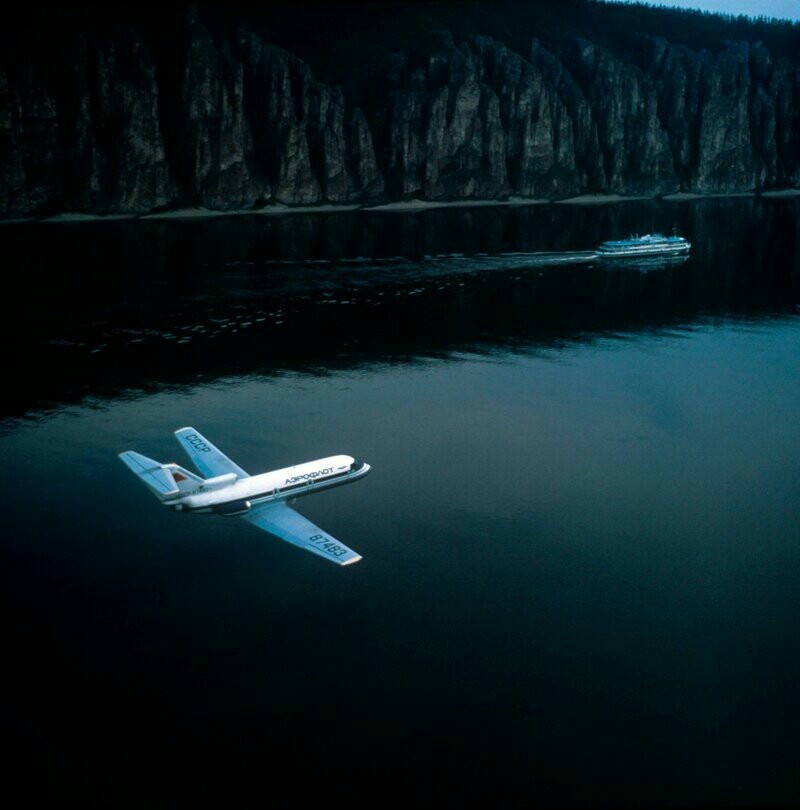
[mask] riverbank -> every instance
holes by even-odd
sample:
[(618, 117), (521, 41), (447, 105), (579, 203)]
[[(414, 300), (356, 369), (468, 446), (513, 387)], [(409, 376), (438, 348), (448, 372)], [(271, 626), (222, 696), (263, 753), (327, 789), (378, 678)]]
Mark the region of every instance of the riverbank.
[(701, 194), (681, 192), (664, 195), (650, 195), (586, 194), (564, 199), (551, 200), (539, 198), (511, 197), (505, 200), (482, 199), (478, 200), (432, 201), (417, 198), (374, 205), (357, 203), (337, 205), (329, 204), (294, 206), (282, 204), (272, 204), (256, 209), (218, 210), (194, 207), (139, 214), (90, 214), (79, 212), (66, 212), (46, 217), (28, 217), (0, 220), (0, 224), (28, 224), (35, 223), (66, 224), (131, 220), (185, 220), (237, 216), (281, 216), (295, 214), (318, 214), (360, 211), (366, 213), (417, 213), (446, 208), (515, 207), (551, 204), (593, 206), (648, 200), (661, 200), (667, 202), (690, 202), (721, 198), (761, 197), (767, 199), (791, 199), (800, 197), (800, 187), (759, 192), (736, 192), (716, 194)]

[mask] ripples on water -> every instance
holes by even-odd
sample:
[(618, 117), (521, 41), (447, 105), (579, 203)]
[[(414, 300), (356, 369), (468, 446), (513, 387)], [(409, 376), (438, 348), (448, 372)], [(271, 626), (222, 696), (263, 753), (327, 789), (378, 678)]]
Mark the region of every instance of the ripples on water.
[[(65, 398), (73, 402), (90, 390), (100, 394), (242, 373), (264, 373), (445, 355), (454, 351), (534, 348), (611, 332), (634, 333), (716, 314), (760, 315), (791, 310), (797, 300), (798, 246), (796, 202), (771, 203), (754, 199), (709, 201), (691, 205), (633, 203), (589, 210), (553, 206), (517, 209), (447, 210), (415, 215), (378, 216), (353, 213), (275, 218), (243, 217), (185, 222), (124, 222), (81, 225), (7, 226), (1, 231), (9, 248), (9, 270), (19, 289), (4, 323), (8, 341), (25, 332), (24, 351), (10, 358), (12, 375), (32, 366), (49, 371), (4, 400), (5, 415), (22, 415)], [(694, 243), (688, 262), (603, 263), (586, 258), (600, 241), (634, 232), (675, 229)]]

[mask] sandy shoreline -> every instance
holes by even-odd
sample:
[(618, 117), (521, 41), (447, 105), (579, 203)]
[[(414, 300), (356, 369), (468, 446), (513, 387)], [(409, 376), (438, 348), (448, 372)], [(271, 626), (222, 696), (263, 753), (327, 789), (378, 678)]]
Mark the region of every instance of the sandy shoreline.
[(672, 194), (664, 195), (661, 199), (670, 202), (682, 202), (706, 199), (725, 198), (750, 197), (757, 196), (757, 192), (739, 192), (708, 194), (700, 194), (688, 192), (677, 192)]
[(600, 205), (628, 201), (658, 199), (657, 197), (644, 195), (634, 195), (628, 196), (613, 194), (585, 194), (569, 198), (553, 201), (559, 204), (596, 205)]
[(334, 205), (330, 204), (301, 206), (290, 206), (283, 204), (273, 204), (256, 209), (249, 209), (217, 210), (201, 208), (187, 208), (142, 215), (137, 218), (147, 220), (188, 219), (227, 216), (239, 216), (243, 215), (262, 216), (273, 216), (294, 213), (315, 213), (338, 212), (357, 210), (363, 206), (355, 204)]
[(133, 214), (123, 214), (95, 215), (76, 212), (66, 212), (43, 219), (38, 221), (57, 223), (71, 223), (96, 221), (100, 220), (105, 221), (116, 221), (136, 219), (141, 217), (141, 215)]
[(552, 202), (546, 199), (534, 198), (511, 197), (506, 200), (493, 200), (489, 199), (448, 201), (430, 201), (418, 199), (395, 202), (372, 206), (365, 206), (360, 209), (367, 212), (401, 212), (430, 210), (440, 208), (482, 207), (501, 206), (524, 206), (544, 204)]
[(482, 199), (478, 200), (432, 201), (416, 199), (373, 205), (355, 203), (338, 205), (330, 204), (293, 206), (282, 204), (271, 204), (258, 209), (226, 210), (215, 210), (198, 207), (180, 209), (144, 214), (115, 214), (105, 215), (67, 212), (43, 218), (29, 216), (13, 219), (0, 219), (0, 224), (52, 223), (57, 224), (135, 220), (187, 220), (236, 216), (279, 216), (305, 213), (318, 214), (360, 211), (367, 213), (412, 213), (447, 208), (514, 207), (549, 204), (570, 205), (604, 205), (643, 200), (662, 200), (668, 202), (688, 202), (697, 200), (761, 196), (766, 199), (787, 199), (800, 197), (800, 187), (759, 192), (739, 192), (720, 194), (699, 194), (687, 192), (679, 192), (661, 196), (601, 194), (586, 194), (564, 199), (552, 200), (537, 198), (511, 197), (505, 200)]
[(800, 189), (781, 189), (783, 190), (778, 190), (762, 192), (761, 196), (766, 198), (773, 199), (790, 198), (800, 196)]

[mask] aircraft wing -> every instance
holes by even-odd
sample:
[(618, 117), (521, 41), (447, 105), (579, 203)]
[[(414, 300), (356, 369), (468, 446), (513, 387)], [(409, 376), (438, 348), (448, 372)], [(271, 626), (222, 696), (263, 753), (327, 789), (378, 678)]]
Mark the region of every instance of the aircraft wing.
[(292, 544), (309, 551), (339, 565), (348, 565), (361, 560), (361, 556), (319, 528), (285, 503), (279, 502), (256, 507), (242, 517), (251, 524)]
[(248, 474), (226, 456), (192, 427), (184, 427), (174, 432), (176, 437), (196, 467), (204, 477), (211, 478), (233, 472), (240, 478), (248, 478)]

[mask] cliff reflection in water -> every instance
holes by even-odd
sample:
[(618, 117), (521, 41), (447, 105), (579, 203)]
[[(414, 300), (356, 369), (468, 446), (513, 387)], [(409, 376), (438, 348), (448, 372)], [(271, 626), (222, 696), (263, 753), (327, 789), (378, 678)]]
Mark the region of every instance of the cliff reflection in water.
[[(60, 225), (16, 225), (2, 228), (9, 276), (17, 279), (18, 296), (6, 298), (5, 327), (18, 348), (8, 359), (12, 376), (36, 368), (35, 380), (3, 398), (1, 416), (20, 416), (90, 397), (109, 397), (125, 391), (194, 384), (232, 375), (325, 370), (381, 362), (406, 362), (464, 351), (529, 350), (611, 333), (633, 334), (719, 316), (765, 317), (795, 311), (800, 296), (800, 201), (722, 198), (689, 203), (637, 202), (598, 207), (552, 205), (434, 210), (419, 214), (338, 213), (273, 217), (246, 216), (186, 221), (157, 220)], [(636, 265), (589, 263), (540, 267), (532, 253), (543, 251), (586, 251), (607, 239), (658, 230), (682, 234), (694, 244), (689, 261), (645, 270)]]

